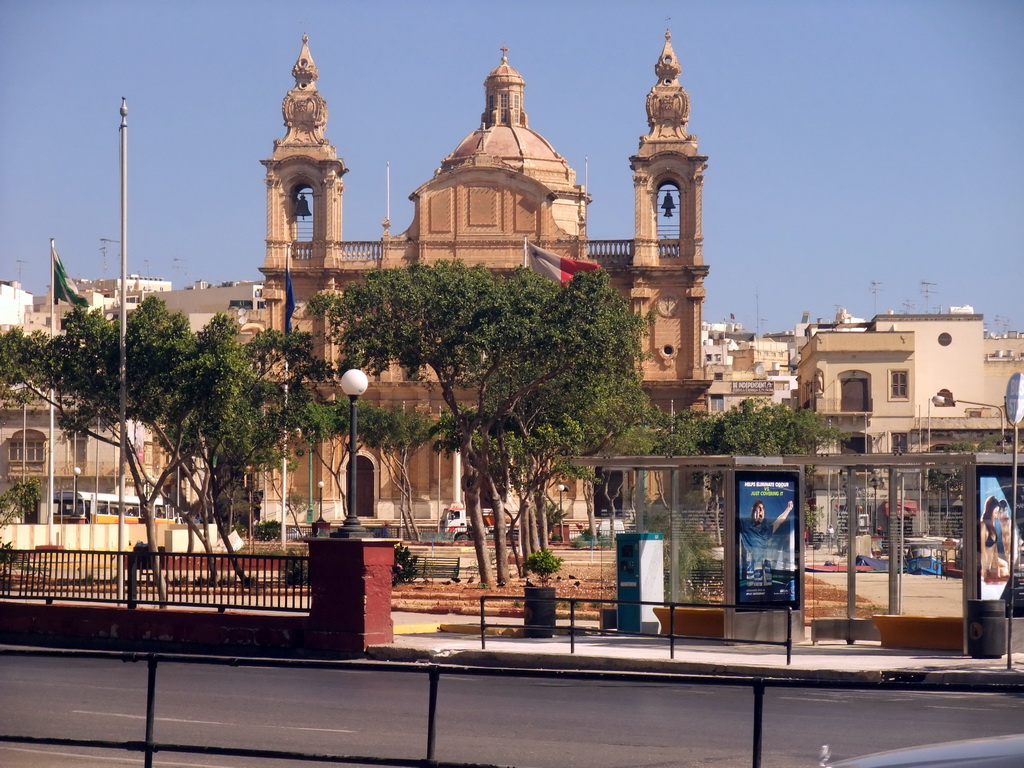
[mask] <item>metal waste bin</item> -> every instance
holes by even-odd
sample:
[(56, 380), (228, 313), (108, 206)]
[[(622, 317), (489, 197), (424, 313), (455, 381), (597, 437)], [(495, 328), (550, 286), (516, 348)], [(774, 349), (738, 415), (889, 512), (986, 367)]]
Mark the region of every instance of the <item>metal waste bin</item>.
[(999, 658), (1004, 655), (1006, 647), (1006, 605), (1004, 600), (977, 600), (967, 600), (966, 624), (967, 642), (967, 651), (971, 658), (986, 659)]

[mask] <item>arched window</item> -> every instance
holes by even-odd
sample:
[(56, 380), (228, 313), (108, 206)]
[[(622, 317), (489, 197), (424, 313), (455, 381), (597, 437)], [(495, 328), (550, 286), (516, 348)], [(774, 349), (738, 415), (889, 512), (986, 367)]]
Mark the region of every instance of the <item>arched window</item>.
[(866, 372), (854, 371), (841, 375), (840, 380), (841, 393), (840, 412), (867, 412), (871, 411), (869, 392), (870, 392), (870, 380)]
[[(299, 183), (294, 186), (290, 195), (292, 222), (293, 242), (311, 242), (314, 238), (314, 197), (312, 187), (305, 183)], [(302, 254), (295, 254), (300, 259)]]
[(46, 458), (46, 439), (43, 433), (30, 429), (23, 431), (19, 430), (10, 437), (8, 445), (8, 462), (12, 473), (23, 468), (34, 468), (38, 470), (44, 463)]
[(658, 240), (665, 240), (678, 241), (682, 230), (683, 206), (680, 188), (675, 182), (667, 181), (659, 185), (656, 198), (657, 232)]
[(358, 455), (356, 461), (356, 480), (357, 484), (356, 501), (356, 515), (364, 517), (375, 517), (375, 471), (373, 462), (368, 456)]

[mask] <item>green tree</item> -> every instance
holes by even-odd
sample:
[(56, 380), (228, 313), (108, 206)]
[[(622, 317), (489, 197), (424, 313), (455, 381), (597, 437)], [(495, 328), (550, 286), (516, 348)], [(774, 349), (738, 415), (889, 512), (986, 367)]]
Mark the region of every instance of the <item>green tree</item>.
[(346, 355), (342, 366), (365, 367), (374, 375), (398, 364), (410, 379), (438, 389), (451, 417), (452, 433), (468, 467), (466, 497), (482, 582), (494, 584), (495, 577), (486, 548), (481, 497), (496, 511), (495, 548), (498, 584), (508, 579), (508, 564), (501, 485), (491, 472), (495, 463), (494, 432), (524, 397), (556, 380), (572, 367), (599, 372), (608, 359), (638, 336), (642, 320), (631, 314), (602, 271), (579, 274), (565, 289), (521, 268), (507, 276), (455, 262), (441, 262), (433, 265), (415, 264), (407, 268), (369, 271), (365, 283), (350, 283), (341, 294), (320, 294), (309, 303), (309, 311), (327, 319), (331, 335)]
[(419, 533), (414, 520), (412, 506), (413, 490), (410, 469), (412, 458), (430, 441), (433, 423), (425, 414), (415, 408), (405, 409), (404, 405), (400, 408), (362, 408), (360, 416), (360, 435), (367, 446), (378, 450), (383, 461), (399, 490), (400, 516), (405, 537), (411, 540), (419, 541)]
[[(158, 547), (152, 505), (157, 496), (165, 492), (179, 469), (199, 500), (187, 517), (215, 523), (226, 541), (231, 508), (242, 496), (240, 489), (246, 474), (270, 466), (280, 457), (280, 438), (292, 420), (281, 395), (282, 372), (287, 370), (296, 408), (308, 391), (304, 381), (325, 367), (312, 359), (308, 334), (262, 334), (246, 346), (239, 343), (233, 323), (219, 315), (197, 334), (192, 332), (184, 315), (168, 312), (162, 301), (152, 296), (129, 315), (126, 337), (127, 422), (144, 426), (144, 435), (158, 447), (163, 463), (152, 468), (143, 461), (145, 450), (134, 429), (127, 429), (127, 467), (140, 500), (150, 548)], [(61, 427), (115, 445), (120, 445), (119, 336), (117, 325), (96, 311), (75, 310), (65, 316), (64, 333), (53, 337), (41, 333), (28, 336), (14, 330), (0, 337), (0, 358), (11, 362), (0, 375), (8, 389), (18, 385), (56, 407)], [(207, 546), (202, 529), (193, 528)]]
[(742, 400), (738, 407), (719, 413), (685, 411), (668, 418), (653, 416), (651, 422), (654, 438), (653, 453), (661, 455), (809, 455), (842, 439), (844, 432), (828, 426), (820, 414), (805, 409), (795, 410), (784, 404), (776, 404), (754, 399)]
[[(0, 494), (0, 529), (14, 522), (19, 518), (24, 519), (33, 509), (37, 509), (41, 498), (39, 482), (37, 478), (29, 478), (14, 483), (8, 490)], [(0, 544), (0, 553), (5, 549), (9, 550), (13, 548), (11, 544)], [(1, 555), (0, 562), (4, 562)]]
[[(601, 453), (641, 422), (650, 405), (641, 387), (639, 338), (637, 334), (633, 340), (638, 345), (624, 344), (619, 355), (609, 358), (605, 367), (595, 372), (571, 368), (563, 376), (523, 398), (511, 412), (499, 433), (499, 456), (505, 461), (504, 470), (521, 503), (520, 518), (524, 523), (524, 554), (547, 548), (549, 539), (548, 520), (544, 512), (549, 503), (546, 492), (554, 480), (572, 477), (588, 479), (593, 473), (571, 464), (571, 457)], [(596, 535), (596, 523), (590, 508), (591, 527)]]

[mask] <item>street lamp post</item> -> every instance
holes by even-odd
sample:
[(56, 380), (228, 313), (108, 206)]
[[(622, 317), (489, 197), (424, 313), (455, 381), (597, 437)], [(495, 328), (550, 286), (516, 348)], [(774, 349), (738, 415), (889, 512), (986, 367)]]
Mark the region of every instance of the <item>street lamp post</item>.
[(343, 374), (340, 382), (342, 390), (350, 398), (350, 421), (349, 452), (347, 474), (348, 481), (347, 514), (344, 523), (332, 536), (333, 538), (354, 539), (367, 537), (370, 533), (359, 521), (356, 511), (357, 477), (356, 472), (357, 438), (357, 399), (367, 390), (368, 382), (366, 374), (358, 369), (350, 369)]
[[(872, 508), (870, 517), (872, 528), (871, 535), (876, 534), (880, 525), (878, 516), (877, 495), (877, 491), (879, 484), (879, 480), (877, 476), (872, 476), (870, 480), (870, 484), (872, 488)], [(881, 542), (879, 542), (879, 549), (881, 549)]]
[[(71, 511), (72, 516), (76, 514), (78, 507), (78, 498), (77, 494), (78, 480), (82, 471), (80, 467), (76, 466), (73, 469), (73, 495)], [(65, 538), (64, 531), (62, 529), (62, 544), (66, 547), (68, 543), (64, 540)], [(66, 516), (61, 518), (66, 521)]]
[(1000, 412), (1001, 435), (1000, 443), (1001, 451), (1005, 453), (1006, 445), (1005, 435), (1006, 413), (1004, 407), (996, 404), (983, 403), (958, 399), (946, 390), (945, 393), (941, 392), (937, 394), (932, 398), (931, 403), (937, 407), (955, 407), (958, 403), (996, 409)]
[(328, 537), (330, 533), (330, 525), (323, 517), (323, 491), (325, 483), (323, 480), (317, 482), (319, 493), (319, 517), (312, 525), (314, 538)]
[(314, 520), (313, 497), (313, 456), (314, 446), (312, 429), (309, 432), (309, 443), (307, 456), (308, 464), (308, 504), (306, 517), (308, 522), (312, 523)]

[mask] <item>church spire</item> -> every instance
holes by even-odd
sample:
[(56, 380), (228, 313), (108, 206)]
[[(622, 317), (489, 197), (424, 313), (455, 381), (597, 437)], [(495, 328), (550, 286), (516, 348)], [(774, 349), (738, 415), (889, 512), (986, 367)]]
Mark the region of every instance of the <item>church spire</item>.
[(490, 128), (499, 125), (514, 127), (527, 127), (527, 116), (524, 110), (524, 95), (525, 81), (519, 73), (508, 64), (508, 48), (503, 46), (501, 64), (490, 73), (484, 82), (486, 103), (485, 109), (481, 116), (481, 122), (484, 128)]
[(647, 110), (650, 132), (647, 138), (654, 140), (686, 140), (690, 138), (687, 134), (686, 127), (689, 116), (689, 96), (679, 82), (678, 78), (682, 70), (671, 44), (671, 33), (666, 29), (665, 42), (661, 54), (655, 66), (655, 72), (659, 80), (647, 96)]
[(320, 145), (329, 143), (322, 133), (327, 121), (328, 112), (326, 102), (317, 90), (315, 82), (319, 75), (308, 46), (308, 36), (304, 33), (299, 56), (292, 70), (292, 74), (295, 79), (295, 87), (286, 94), (281, 108), (288, 133), (279, 143), (283, 145)]

